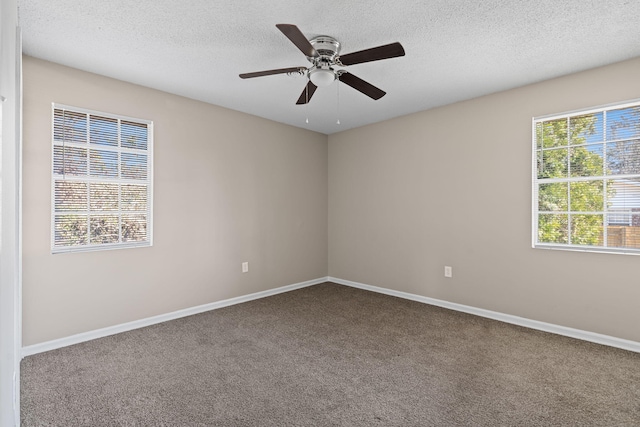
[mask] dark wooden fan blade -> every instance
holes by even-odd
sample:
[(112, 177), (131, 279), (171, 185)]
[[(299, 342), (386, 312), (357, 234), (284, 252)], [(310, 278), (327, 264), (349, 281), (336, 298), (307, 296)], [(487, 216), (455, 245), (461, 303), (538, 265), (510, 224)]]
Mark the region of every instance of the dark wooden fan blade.
[(298, 105), (304, 104), (308, 103), (313, 95), (317, 88), (315, 84), (310, 81), (309, 81), (296, 103)]
[(308, 57), (315, 57), (319, 56), (315, 49), (300, 30), (299, 30), (297, 26), (290, 24), (277, 24), (276, 27), (290, 40), (295, 44), (302, 53)]
[(350, 65), (386, 59), (403, 56), (405, 55), (404, 49), (400, 43), (396, 42), (390, 44), (376, 47), (343, 55), (339, 57), (339, 62), (346, 66)]
[(297, 72), (303, 72), (307, 69), (303, 67), (292, 67), (286, 68), (269, 70), (263, 71), (255, 72), (240, 74), (239, 77), (244, 79), (264, 76), (277, 74), (281, 74)]
[(387, 93), (352, 74), (347, 72), (343, 72), (339, 77), (339, 80), (375, 100), (377, 100), (384, 96)]

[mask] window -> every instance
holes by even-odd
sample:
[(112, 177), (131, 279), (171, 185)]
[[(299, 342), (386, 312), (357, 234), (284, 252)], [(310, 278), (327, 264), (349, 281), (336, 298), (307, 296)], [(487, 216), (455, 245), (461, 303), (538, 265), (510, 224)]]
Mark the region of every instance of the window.
[(152, 122), (53, 104), (52, 225), (52, 252), (61, 252), (143, 246), (150, 246), (152, 241), (151, 213), (152, 203)]
[(534, 134), (533, 237), (533, 247), (541, 247), (613, 252), (640, 253), (640, 102), (636, 102), (551, 117), (533, 119)]

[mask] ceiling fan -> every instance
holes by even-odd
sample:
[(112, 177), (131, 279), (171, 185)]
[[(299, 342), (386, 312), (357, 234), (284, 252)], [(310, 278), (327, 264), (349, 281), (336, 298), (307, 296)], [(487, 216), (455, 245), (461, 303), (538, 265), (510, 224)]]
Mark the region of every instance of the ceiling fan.
[(319, 36), (308, 40), (296, 25), (289, 24), (277, 24), (276, 26), (307, 58), (312, 65), (308, 67), (292, 67), (240, 74), (239, 76), (244, 79), (277, 74), (295, 74), (306, 75), (309, 81), (295, 104), (307, 104), (318, 87), (328, 86), (335, 80), (340, 81), (368, 96), (375, 100), (379, 99), (387, 93), (345, 70), (333, 68), (403, 56), (405, 52), (401, 44), (397, 42), (351, 53), (344, 55), (340, 55), (340, 43), (335, 38), (328, 36)]

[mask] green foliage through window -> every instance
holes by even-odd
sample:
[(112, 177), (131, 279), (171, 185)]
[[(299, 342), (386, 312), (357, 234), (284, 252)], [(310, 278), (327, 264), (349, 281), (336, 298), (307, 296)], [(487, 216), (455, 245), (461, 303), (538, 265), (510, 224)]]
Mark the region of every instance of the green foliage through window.
[(605, 108), (547, 119), (534, 119), (535, 168), (534, 181), (535, 200), (534, 205), (534, 246), (546, 246), (631, 252), (640, 250), (640, 105), (636, 103), (617, 107)]

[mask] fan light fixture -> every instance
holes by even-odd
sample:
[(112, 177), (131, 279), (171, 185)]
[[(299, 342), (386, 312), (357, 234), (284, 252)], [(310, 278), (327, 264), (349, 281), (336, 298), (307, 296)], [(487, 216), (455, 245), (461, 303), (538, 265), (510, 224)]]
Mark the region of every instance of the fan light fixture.
[(330, 85), (335, 79), (335, 73), (332, 69), (316, 68), (309, 71), (309, 78), (313, 84), (319, 87), (325, 87)]

